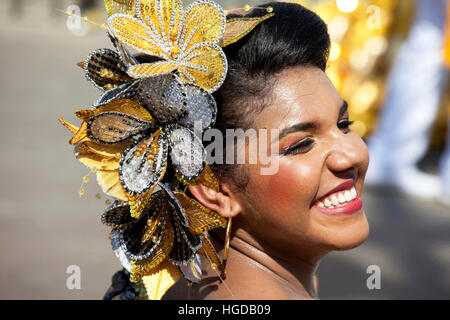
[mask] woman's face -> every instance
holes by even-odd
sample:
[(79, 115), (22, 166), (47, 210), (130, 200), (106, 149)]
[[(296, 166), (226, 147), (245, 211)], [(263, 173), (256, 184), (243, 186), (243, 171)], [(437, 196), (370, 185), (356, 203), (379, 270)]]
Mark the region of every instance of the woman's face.
[(237, 196), (243, 209), (237, 218), (241, 226), (267, 250), (288, 260), (315, 258), (332, 250), (344, 250), (358, 246), (367, 238), (369, 229), (360, 198), (365, 174), (368, 166), (369, 158), (366, 146), (362, 139), (349, 128), (349, 116), (346, 103), (341, 98), (324, 72), (317, 68), (292, 67), (281, 72), (271, 94), (271, 104), (255, 119), (254, 129), (279, 129), (279, 134), (269, 138), (278, 143), (275, 156), (279, 162), (275, 174), (261, 175), (261, 165), (246, 165), (249, 181), (245, 192)]

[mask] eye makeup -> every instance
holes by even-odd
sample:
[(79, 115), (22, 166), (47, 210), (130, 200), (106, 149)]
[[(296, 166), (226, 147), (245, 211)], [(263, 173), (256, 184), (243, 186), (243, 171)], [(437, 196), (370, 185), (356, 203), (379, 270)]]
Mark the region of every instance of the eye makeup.
[(282, 149), (282, 154), (285, 155), (292, 155), (304, 153), (308, 152), (312, 148), (315, 141), (312, 137), (307, 137), (303, 139), (302, 139), (291, 145)]
[(350, 128), (349, 127), (355, 122), (353, 121), (348, 120), (350, 119), (345, 119), (340, 121), (339, 121), (337, 125), (340, 130), (350, 130)]
[[(283, 155), (293, 155), (305, 153), (311, 150), (316, 140), (310, 136), (309, 136), (302, 139), (298, 140), (292, 144), (282, 148), (280, 153)], [(309, 122), (305, 123), (301, 123), (285, 129), (282, 131), (278, 138), (279, 140), (288, 135), (295, 132), (302, 131), (317, 131), (320, 126), (318, 122)], [(353, 121), (350, 121), (348, 117), (348, 105), (346, 101), (344, 101), (339, 111), (338, 119), (345, 118), (337, 122), (337, 127), (344, 132), (347, 132), (351, 129), (349, 128), (353, 123)]]

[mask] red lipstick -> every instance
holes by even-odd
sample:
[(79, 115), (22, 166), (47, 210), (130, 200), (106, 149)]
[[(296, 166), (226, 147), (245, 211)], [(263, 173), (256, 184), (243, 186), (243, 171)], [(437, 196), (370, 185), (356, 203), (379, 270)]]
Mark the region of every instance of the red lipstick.
[(336, 216), (337, 215), (350, 215), (355, 213), (361, 210), (363, 206), (363, 202), (359, 196), (357, 196), (354, 200), (345, 205), (337, 207), (331, 208), (322, 208), (315, 205), (313, 207), (323, 213)]
[[(363, 206), (362, 200), (356, 193), (354, 186), (355, 181), (354, 179), (350, 179), (339, 185), (330, 191), (314, 203), (313, 207), (323, 213), (330, 215), (348, 215), (353, 214), (361, 210)], [(350, 200), (352, 198), (348, 198), (348, 193), (346, 193), (346, 196), (349, 201), (342, 200), (342, 195), (339, 195), (340, 203), (336, 204), (332, 199), (334, 205), (330, 205), (330, 199), (326, 199), (332, 194), (349, 190), (350, 190), (354, 198)]]
[(339, 185), (333, 189), (325, 195), (320, 198), (321, 199), (316, 200), (316, 202), (324, 199), (330, 195), (337, 192), (351, 189), (354, 185), (355, 181), (356, 180), (350, 179), (348, 180), (347, 180), (343, 183)]

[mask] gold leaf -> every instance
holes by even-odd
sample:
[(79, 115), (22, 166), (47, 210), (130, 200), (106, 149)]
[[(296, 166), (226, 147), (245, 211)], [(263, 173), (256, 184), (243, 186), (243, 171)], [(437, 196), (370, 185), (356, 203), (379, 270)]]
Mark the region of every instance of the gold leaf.
[(109, 103), (105, 105), (100, 106), (95, 109), (80, 110), (75, 112), (75, 115), (82, 120), (88, 122), (90, 118), (101, 113), (106, 112), (114, 111), (119, 112), (130, 115), (142, 120), (155, 122), (153, 118), (147, 110), (136, 102), (132, 100), (128, 99), (117, 99), (119, 100), (114, 100)]
[(69, 123), (63, 119), (61, 118), (57, 119), (59, 120), (62, 125), (63, 125), (68, 129), (74, 134), (75, 134), (79, 131), (79, 127), (76, 126)]
[(262, 22), (274, 16), (274, 13), (270, 13), (260, 17), (237, 17), (228, 19), (227, 22), (225, 33), (221, 41), (220, 46), (225, 47), (240, 40), (248, 34), (258, 25)]
[(159, 210), (156, 215), (153, 219), (149, 219), (147, 220), (147, 224), (144, 230), (144, 232), (141, 240), (141, 244), (142, 244), (150, 240), (152, 237), (157, 228), (158, 224), (161, 220), (165, 211), (165, 209), (163, 205)]
[(119, 143), (108, 145), (100, 144), (93, 141), (86, 141), (85, 143), (89, 150), (98, 155), (102, 157), (110, 159), (111, 158), (115, 158), (119, 161), (123, 153), (129, 145), (129, 143)]
[(217, 180), (213, 172), (209, 166), (207, 163), (203, 171), (199, 176), (194, 179), (190, 180), (183, 179), (181, 176), (177, 175), (178, 180), (180, 180), (183, 184), (188, 186), (203, 185), (217, 192), (219, 191), (219, 185)]
[[(188, 59), (189, 65), (180, 65), (178, 68), (184, 80), (189, 83), (192, 82), (197, 85), (202, 87), (211, 93), (217, 90), (222, 84), (225, 78), (226, 71), (226, 58), (221, 47), (215, 44), (202, 44), (197, 46), (197, 48), (192, 50), (192, 58)], [(196, 67), (197, 65), (206, 67), (206, 69), (202, 70)]]
[(90, 141), (90, 140), (87, 135), (87, 122), (83, 122), (80, 127), (78, 131), (74, 136), (69, 142), (70, 144), (75, 145), (86, 141)]
[(150, 275), (144, 276), (142, 280), (144, 284), (146, 291), (147, 298), (151, 300), (160, 300), (169, 289), (181, 278), (182, 274), (178, 268), (174, 265), (168, 261), (163, 261)]
[(219, 39), (223, 36), (223, 23), (225, 22), (226, 18), (222, 10), (220, 10), (215, 6), (205, 1), (205, 2), (197, 4), (191, 7), (191, 10), (187, 13), (185, 23), (186, 27), (186, 34), (191, 35), (190, 41), (184, 45), (188, 51), (195, 44), (208, 42), (213, 43), (217, 43)]
[(139, 64), (129, 69), (129, 75), (136, 78), (151, 77), (157, 76), (170, 73), (177, 68), (177, 65), (174, 63), (162, 61), (160, 62)]
[(187, 216), (190, 231), (196, 234), (199, 234), (205, 231), (221, 227), (226, 227), (227, 223), (226, 219), (217, 213), (213, 211), (208, 209), (196, 201), (190, 198), (183, 193), (179, 192), (175, 192), (174, 194), (181, 204)]
[(105, 5), (108, 17), (114, 14), (119, 13), (133, 15), (134, 7), (135, 0), (104, 0)]
[(130, 280), (133, 282), (138, 282), (142, 277), (154, 274), (155, 268), (167, 258), (173, 247), (174, 235), (174, 231), (172, 226), (170, 222), (166, 221), (164, 232), (162, 238), (158, 247), (154, 251), (147, 259), (139, 260), (131, 260), (131, 273)]
[(104, 171), (100, 170), (96, 172), (97, 179), (98, 185), (102, 188), (103, 192), (113, 197), (123, 201), (129, 201), (126, 193), (122, 186), (119, 175), (118, 170), (110, 171)]
[(151, 196), (156, 186), (154, 186), (142, 194), (134, 195), (127, 194), (129, 195), (127, 195), (130, 207), (130, 213), (133, 218), (139, 218), (145, 208), (149, 202)]
[(113, 158), (106, 158), (99, 155), (91, 151), (87, 145), (83, 142), (78, 145), (75, 150), (75, 154), (78, 160), (85, 165), (91, 169), (95, 168), (97, 170), (109, 171), (118, 170), (119, 166), (119, 159)]

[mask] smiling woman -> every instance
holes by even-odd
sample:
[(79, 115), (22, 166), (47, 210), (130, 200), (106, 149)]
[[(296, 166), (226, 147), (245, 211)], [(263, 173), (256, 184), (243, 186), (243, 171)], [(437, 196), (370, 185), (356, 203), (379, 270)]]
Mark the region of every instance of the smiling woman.
[[(180, 281), (166, 294), (166, 298), (209, 299), (318, 299), (316, 271), (322, 258), (331, 251), (351, 249), (359, 245), (367, 238), (369, 229), (360, 197), (369, 160), (367, 149), (361, 138), (351, 130), (347, 104), (339, 95), (325, 73), (330, 44), (326, 25), (317, 15), (297, 4), (283, 3), (271, 3), (260, 7), (272, 7), (276, 16), (263, 22), (248, 36), (224, 50), (228, 60), (228, 73), (223, 85), (215, 94), (219, 112), (215, 127), (225, 133), (226, 129), (279, 129), (280, 135), (270, 138), (279, 145), (275, 157), (279, 163), (277, 172), (271, 175), (261, 175), (261, 164), (225, 165), (211, 165), (219, 179), (220, 187), (217, 192), (201, 185), (189, 187), (189, 191), (201, 204), (224, 217), (233, 219), (226, 270), (226, 279), (220, 279), (217, 271), (204, 264), (203, 280), (199, 283), (187, 286), (184, 280)], [(224, 248), (225, 232), (215, 231), (210, 233), (217, 248)], [(262, 9), (254, 9), (247, 16), (262, 16), (266, 11)]]
[[(75, 115), (83, 121), (79, 127), (60, 120), (74, 135), (70, 141), (75, 148), (75, 156), (95, 173), (103, 192), (116, 199), (102, 215), (102, 222), (110, 228), (111, 244), (124, 269), (116, 274), (104, 298), (193, 299), (309, 299), (318, 297), (315, 273), (321, 259), (330, 251), (350, 249), (362, 243), (368, 235), (368, 226), (360, 197), (368, 160), (367, 148), (358, 135), (350, 130), (347, 103), (342, 100), (325, 73), (330, 45), (327, 27), (318, 16), (300, 5), (280, 2), (263, 5), (252, 10), (246, 6), (247, 16), (236, 14), (226, 16), (222, 8), (211, 0), (199, 0), (186, 8), (178, 0), (147, 0), (125, 1), (105, 0), (108, 16), (108, 34), (117, 50), (99, 49), (92, 52), (83, 64), (86, 76), (103, 93), (90, 109), (76, 111)], [(228, 138), (218, 153), (225, 153), (226, 164), (215, 163), (199, 136), (211, 129)], [(230, 131), (244, 133), (229, 138)]]

